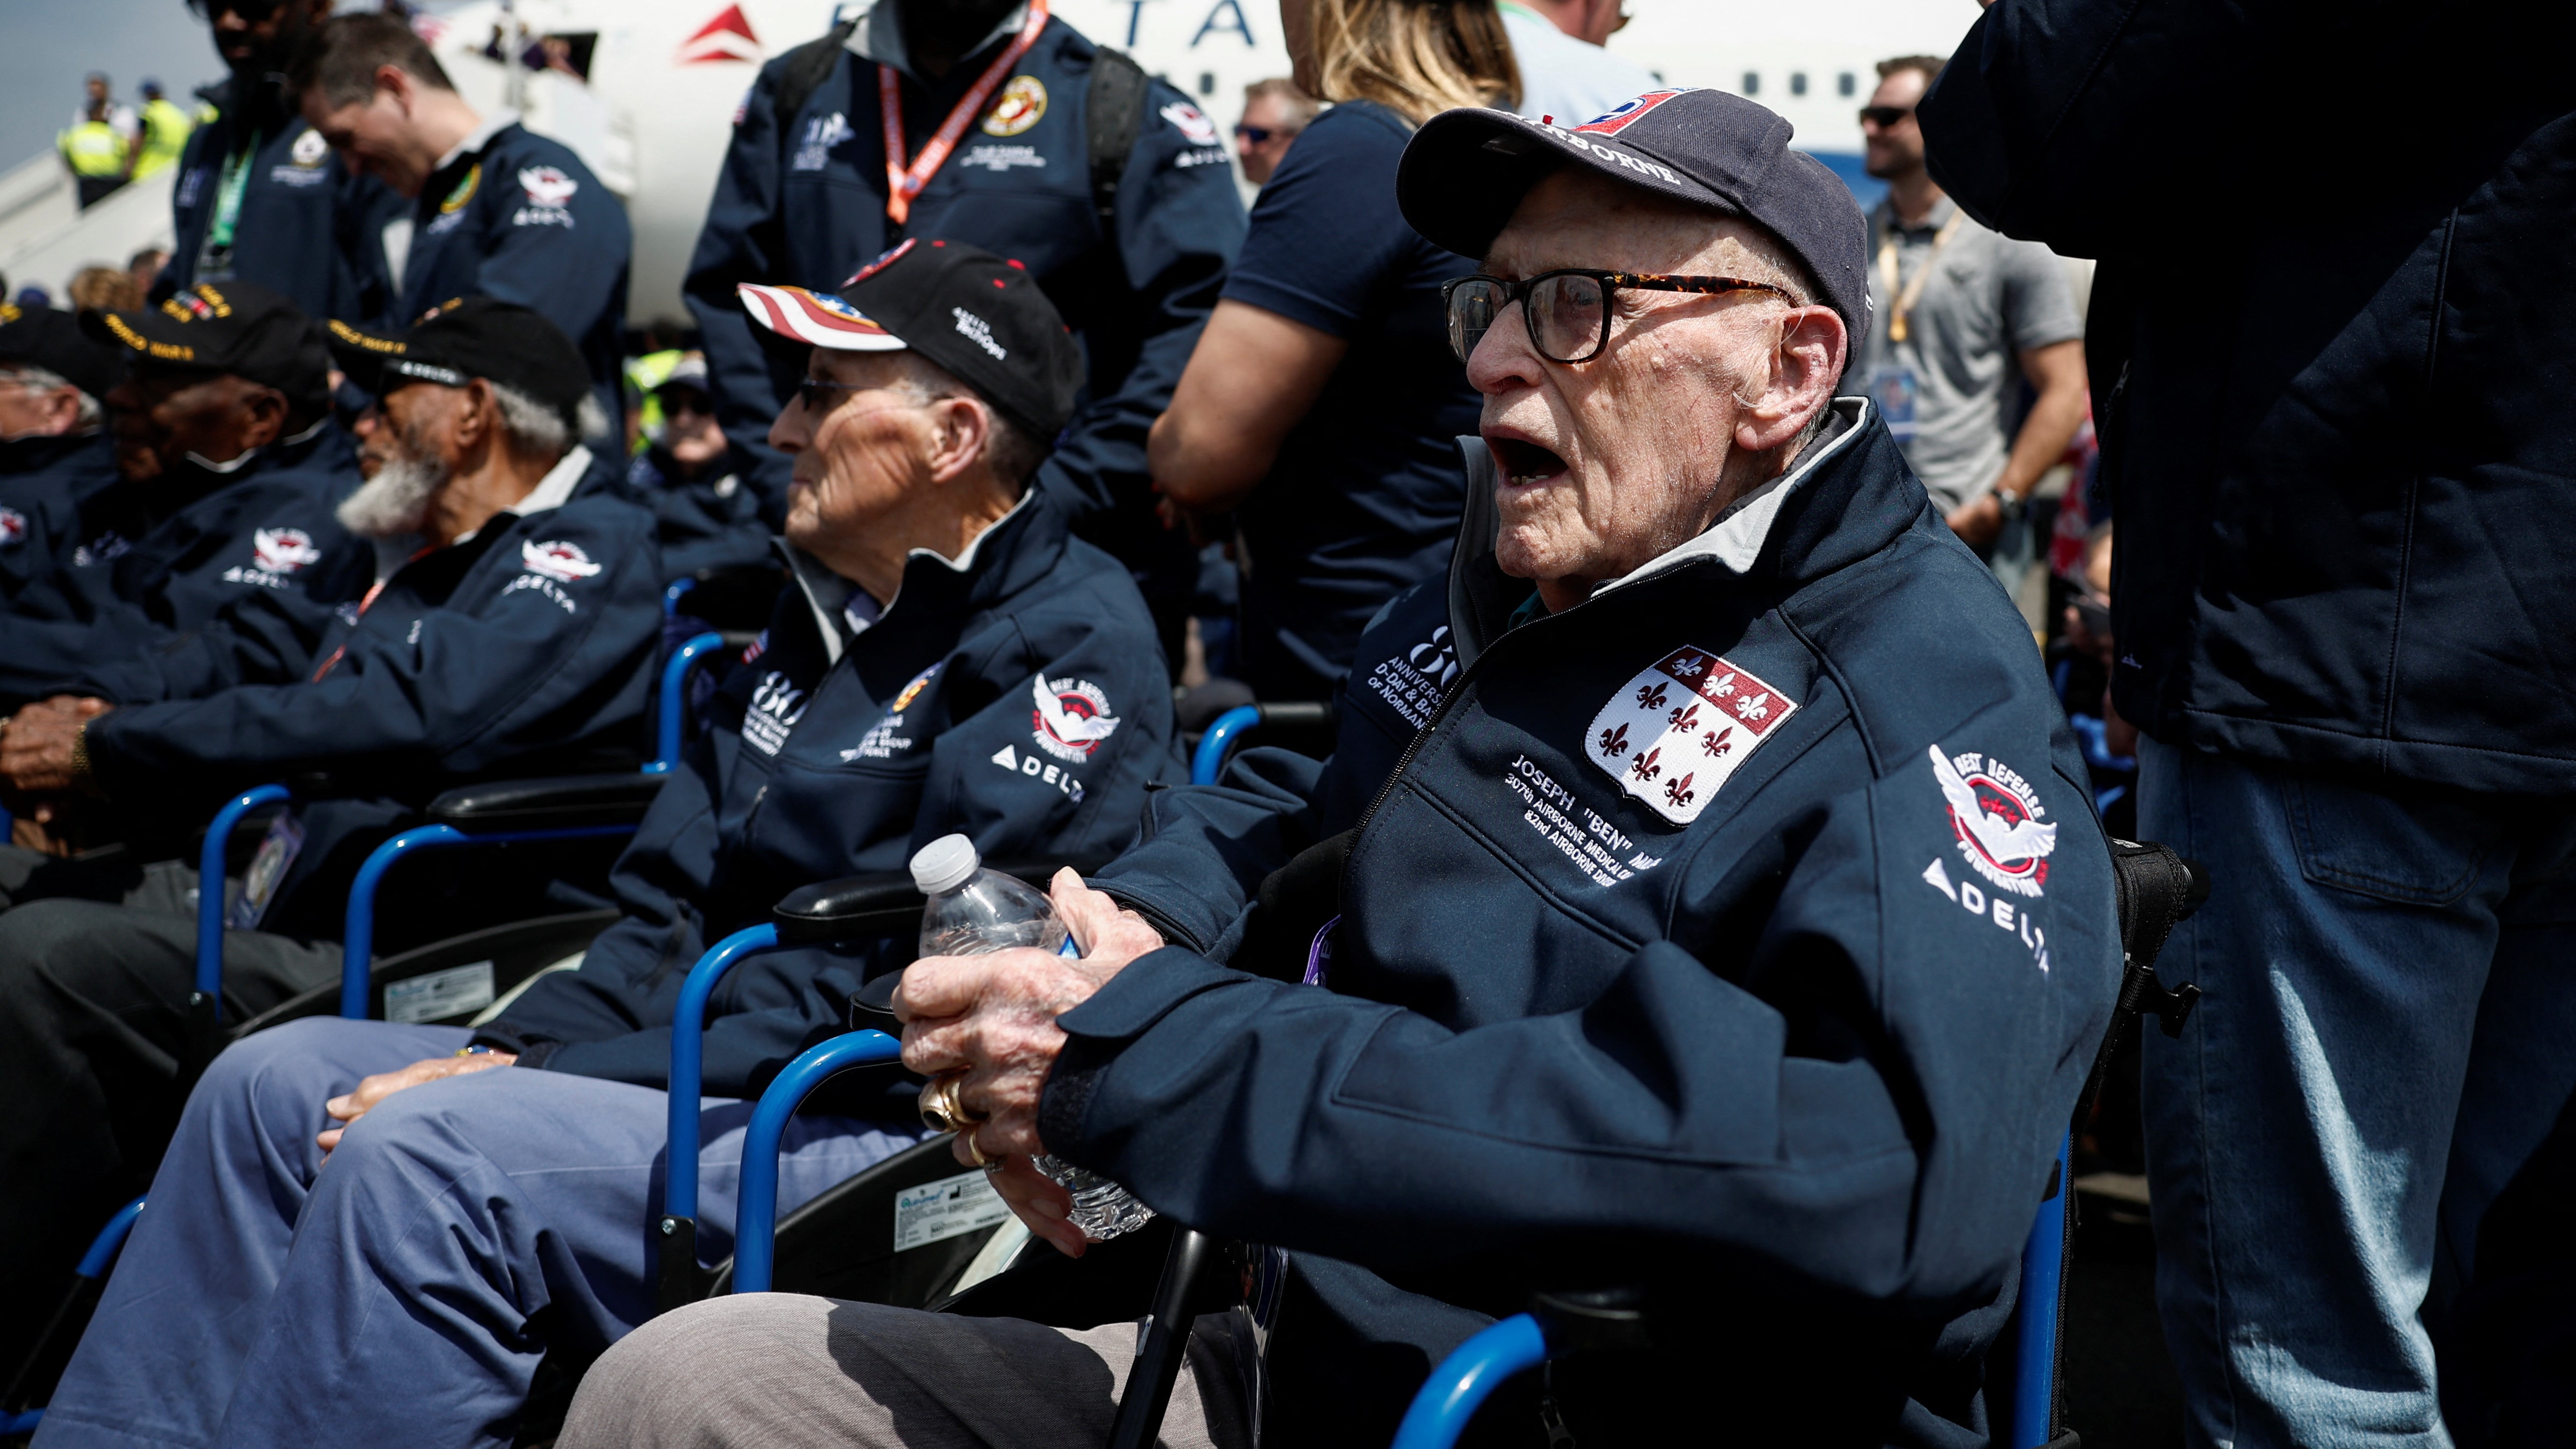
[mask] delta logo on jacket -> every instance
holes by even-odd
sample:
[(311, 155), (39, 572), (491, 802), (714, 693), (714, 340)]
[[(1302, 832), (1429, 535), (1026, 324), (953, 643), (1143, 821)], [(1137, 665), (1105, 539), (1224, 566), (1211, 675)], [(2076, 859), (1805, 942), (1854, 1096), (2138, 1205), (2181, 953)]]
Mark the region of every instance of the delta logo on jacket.
[(224, 582), (249, 584), (279, 590), (289, 587), (288, 576), (322, 560), (324, 554), (314, 543), (310, 534), (297, 527), (256, 528), (252, 540), (253, 562), (247, 566), (236, 565), (227, 569), (221, 576)]
[(576, 601), (559, 585), (586, 580), (602, 573), (604, 565), (592, 560), (578, 544), (565, 540), (523, 540), (520, 546), (522, 572), (503, 588), (502, 595), (534, 589), (569, 613), (578, 612)]

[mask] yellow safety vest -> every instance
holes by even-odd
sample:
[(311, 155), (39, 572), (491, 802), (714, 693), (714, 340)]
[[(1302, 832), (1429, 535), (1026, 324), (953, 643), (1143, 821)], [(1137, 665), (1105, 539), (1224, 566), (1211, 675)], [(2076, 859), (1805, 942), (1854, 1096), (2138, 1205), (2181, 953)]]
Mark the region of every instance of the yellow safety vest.
[(125, 171), (127, 143), (123, 134), (103, 120), (80, 123), (60, 134), (58, 145), (75, 174), (86, 177), (122, 175)]
[(177, 164), (195, 124), (181, 107), (164, 98), (146, 104), (141, 114), (142, 146), (133, 172), (137, 180), (150, 176)]

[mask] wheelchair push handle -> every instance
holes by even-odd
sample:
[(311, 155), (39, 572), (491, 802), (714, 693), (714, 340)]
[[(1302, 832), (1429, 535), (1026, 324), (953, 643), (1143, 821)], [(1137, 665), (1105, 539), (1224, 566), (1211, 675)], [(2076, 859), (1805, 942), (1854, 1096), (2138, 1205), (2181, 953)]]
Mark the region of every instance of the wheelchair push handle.
[(773, 1274), (780, 1150), (786, 1125), (806, 1096), (828, 1078), (853, 1069), (899, 1061), (901, 1042), (881, 1032), (866, 1030), (832, 1038), (798, 1055), (764, 1091), (747, 1130), (742, 1151), (733, 1261), (733, 1292), (768, 1292)]
[(225, 805), (209, 823), (201, 850), (197, 905), (198, 909), (194, 990), (219, 1022), (221, 1014), (222, 941), (225, 928), (225, 863), (230, 837), (244, 816), (267, 806), (292, 800), (292, 791), (282, 784), (266, 784), (244, 792)]

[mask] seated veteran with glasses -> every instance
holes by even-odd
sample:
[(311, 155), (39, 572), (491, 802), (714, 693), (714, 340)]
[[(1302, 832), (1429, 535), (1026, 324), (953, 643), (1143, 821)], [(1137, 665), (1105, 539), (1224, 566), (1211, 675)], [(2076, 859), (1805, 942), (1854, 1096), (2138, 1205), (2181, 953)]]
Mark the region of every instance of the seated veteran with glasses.
[[(1016, 952), (915, 962), (896, 992), (910, 1066), (956, 1087), (979, 1154), (1034, 1232), (1076, 1253), (1063, 1199), (1024, 1160), (1044, 1151), (1118, 1180), (1159, 1213), (1245, 1245), (1258, 1312), (1200, 1319), (1167, 1442), (1243, 1446), (1256, 1418), (1272, 1443), (1384, 1444), (1431, 1364), (1537, 1290), (1642, 1287), (1655, 1337), (1650, 1351), (1572, 1360), (1507, 1385), (1478, 1420), (1487, 1442), (1538, 1443), (1558, 1419), (1583, 1444), (1663, 1443), (1675, 1414), (1706, 1411), (1744, 1443), (1984, 1444), (1983, 1357), (2014, 1302), (2017, 1256), (2111, 1005), (2120, 962), (2110, 860), (2076, 753), (2017, 612), (1933, 508), (1865, 400), (1835, 395), (1865, 300), (1860, 218), (1846, 189), (1762, 106), (1715, 91), (1656, 92), (1572, 132), (1483, 109), (1445, 112), (1409, 143), (1398, 185), (1411, 224), (1482, 267), (1449, 293), (1449, 324), (1484, 406), (1465, 533), (1414, 656), (1426, 679), (1460, 666), (1381, 789), (1349, 819), (1309, 763), (1254, 749), (1216, 786), (1157, 793), (1143, 843), (1086, 887), (1062, 878), (1055, 895), (1086, 955)], [(1128, 1324), (1080, 1334), (783, 1296), (703, 1302), (648, 1326), (593, 1370), (562, 1445), (1099, 1443), (1134, 1336)], [(1018, 1438), (977, 1437), (1005, 1404)]]
[[(672, 772), (611, 877), (624, 916), (593, 941), (577, 969), (548, 974), (476, 1028), (302, 1020), (246, 1037), (218, 1058), (191, 1095), (139, 1226), (49, 1409), (43, 1432), (58, 1445), (509, 1444), (534, 1374), (549, 1352), (595, 1353), (650, 1313), (673, 1016), (686, 971), (711, 943), (757, 922), (790, 890), (862, 871), (897, 871), (931, 839), (962, 831), (986, 858), (1104, 856), (1131, 841), (1150, 783), (1178, 776), (1167, 671), (1146, 606), (1122, 564), (1084, 543), (1028, 487), (1082, 382), (1080, 353), (1039, 285), (989, 252), (911, 241), (830, 297), (794, 288), (745, 287), (751, 319), (803, 355), (807, 377), (769, 433), (793, 464), (784, 552), (796, 582), (715, 697), (712, 724)], [(712, 997), (704, 1039), (701, 1259), (729, 1256), (740, 1147), (754, 1105), (747, 1098), (806, 1046), (843, 1031), (847, 999), (867, 975), (911, 959), (909, 938), (875, 958), (813, 949), (763, 954), (731, 970)], [(921, 1138), (906, 1092), (885, 1117), (803, 1115), (789, 1131), (777, 1201), (787, 1209)]]

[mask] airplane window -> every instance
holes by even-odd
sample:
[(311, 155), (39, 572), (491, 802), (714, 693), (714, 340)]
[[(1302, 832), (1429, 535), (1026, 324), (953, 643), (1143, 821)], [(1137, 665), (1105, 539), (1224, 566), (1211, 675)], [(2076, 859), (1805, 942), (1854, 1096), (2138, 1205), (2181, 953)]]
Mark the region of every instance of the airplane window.
[(1837, 79), (1837, 92), (1842, 97), (1848, 98), (1856, 95), (1856, 76), (1850, 72), (1841, 72)]
[(1199, 78), (1199, 93), (1204, 96), (1212, 96), (1216, 90), (1216, 78), (1214, 74), (1209, 72), (1203, 72)]
[(1743, 74), (1742, 94), (1748, 97), (1758, 96), (1760, 89), (1760, 76), (1758, 72), (1748, 71)]
[(1789, 89), (1792, 96), (1803, 96), (1807, 93), (1808, 85), (1808, 79), (1806, 74), (1802, 72), (1793, 72), (1789, 79)]

